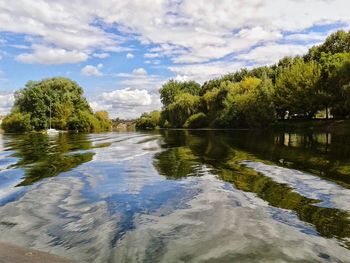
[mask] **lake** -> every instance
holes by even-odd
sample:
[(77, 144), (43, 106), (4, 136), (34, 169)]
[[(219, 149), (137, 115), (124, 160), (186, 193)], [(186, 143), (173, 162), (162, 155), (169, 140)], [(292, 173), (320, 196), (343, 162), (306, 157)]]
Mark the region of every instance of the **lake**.
[(16, 135), (0, 134), (0, 241), (48, 252), (72, 259), (89, 262), (305, 262), (350, 262), (350, 134), (314, 132), (236, 131), (201, 131), (164, 130), (152, 132), (137, 132), (90, 134), (62, 134), (51, 136), (38, 134)]

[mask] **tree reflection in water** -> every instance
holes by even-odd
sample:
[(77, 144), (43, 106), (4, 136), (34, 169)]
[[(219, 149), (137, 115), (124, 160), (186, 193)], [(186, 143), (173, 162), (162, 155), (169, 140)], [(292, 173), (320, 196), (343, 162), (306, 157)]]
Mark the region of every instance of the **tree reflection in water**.
[(50, 136), (43, 134), (8, 135), (6, 135), (12, 137), (10, 142), (6, 145), (16, 152), (12, 156), (18, 158), (18, 162), (12, 166), (15, 168), (22, 168), (24, 171), (24, 179), (16, 186), (24, 186), (32, 184), (48, 177), (53, 177), (63, 172), (67, 172), (81, 164), (92, 160), (94, 153), (87, 151), (93, 148), (110, 146), (108, 144), (93, 146), (91, 142), (86, 134), (64, 134)]
[(346, 188), (350, 188), (350, 174), (348, 170), (350, 159), (350, 136), (332, 135), (328, 133), (311, 134), (283, 133), (254, 133), (243, 131), (220, 132), (216, 131), (182, 131), (168, 130), (162, 132), (166, 146), (170, 148), (156, 155), (154, 164), (159, 173), (170, 179), (177, 179), (183, 177), (196, 175), (196, 168), (202, 163), (214, 169), (217, 175), (225, 181), (233, 184), (238, 189), (253, 193), (273, 206), (294, 211), (302, 221), (313, 224), (320, 235), (329, 238), (335, 237), (342, 241), (345, 246), (350, 247), (350, 215), (347, 211), (329, 207), (316, 206), (321, 200), (312, 199), (301, 195), (295, 191), (288, 185), (279, 183), (241, 164), (242, 160), (250, 160), (299, 169), (319, 176), (324, 179), (333, 181)]

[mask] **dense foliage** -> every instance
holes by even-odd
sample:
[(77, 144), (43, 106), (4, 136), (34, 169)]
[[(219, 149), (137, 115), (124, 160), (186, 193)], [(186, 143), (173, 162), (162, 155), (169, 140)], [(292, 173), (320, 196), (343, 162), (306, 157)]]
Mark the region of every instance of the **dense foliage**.
[(159, 122), (153, 122), (148, 114), (142, 115), (138, 122), (137, 128), (150, 128), (158, 126), (166, 128), (200, 128), (205, 127), (230, 128), (265, 127), (274, 122), (286, 119), (303, 119), (308, 120), (320, 116), (327, 118), (331, 117), (339, 119), (345, 119), (350, 117), (350, 32), (338, 31), (329, 36), (323, 44), (312, 47), (304, 57), (285, 57), (272, 66), (264, 66), (251, 69), (242, 69), (236, 72), (225, 75), (220, 78), (208, 81), (201, 85), (193, 81), (181, 82), (173, 80), (168, 81), (160, 90), (160, 95), (163, 106), (160, 116)]
[(153, 129), (160, 126), (160, 114), (162, 114), (158, 111), (152, 111), (154, 112), (146, 113), (142, 114), (140, 118), (136, 121), (135, 126), (136, 128), (143, 129)]
[(51, 107), (51, 121), (52, 127), (61, 130), (72, 130), (84, 132), (110, 130), (111, 124), (107, 112), (97, 112), (94, 114), (86, 99), (83, 96), (83, 89), (75, 82), (65, 78), (52, 78), (39, 81), (29, 81), (24, 88), (15, 93), (15, 102), (11, 112), (3, 121), (2, 128), (8, 132), (24, 132), (36, 130), (37, 131), (49, 128), (50, 112)]

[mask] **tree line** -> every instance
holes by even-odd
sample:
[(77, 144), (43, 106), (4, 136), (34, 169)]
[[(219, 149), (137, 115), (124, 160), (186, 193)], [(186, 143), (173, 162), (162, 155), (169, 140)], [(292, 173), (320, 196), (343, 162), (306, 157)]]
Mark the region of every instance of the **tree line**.
[(29, 81), (22, 90), (18, 90), (15, 94), (15, 101), (11, 111), (2, 121), (2, 128), (7, 132), (19, 132), (40, 131), (48, 128), (51, 114), (51, 120), (52, 128), (63, 130), (70, 130), (82, 132), (103, 131), (111, 129), (112, 124), (106, 111), (98, 111), (94, 113), (86, 99), (83, 95), (83, 89), (75, 82), (66, 78), (57, 77), (36, 81)]
[(205, 127), (226, 128), (237, 128), (264, 127), (274, 122), (286, 119), (303, 119), (310, 120), (316, 118), (327, 118), (346, 119), (350, 118), (350, 32), (340, 30), (327, 37), (324, 43), (313, 47), (304, 56), (286, 57), (271, 66), (264, 66), (251, 69), (243, 69), (206, 82), (201, 85), (194, 81), (188, 81), (182, 82), (174, 80), (170, 80), (164, 84), (160, 90), (160, 97), (163, 105), (162, 110), (143, 114), (136, 122), (136, 128), (153, 128), (157, 127), (170, 128), (201, 128)]

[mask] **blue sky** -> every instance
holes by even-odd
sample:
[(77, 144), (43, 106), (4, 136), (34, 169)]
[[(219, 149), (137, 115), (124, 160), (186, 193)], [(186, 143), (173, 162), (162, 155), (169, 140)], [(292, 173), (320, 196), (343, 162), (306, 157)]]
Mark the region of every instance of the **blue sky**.
[(112, 117), (133, 118), (146, 111), (161, 108), (158, 90), (164, 82), (171, 78), (182, 80), (195, 80), (201, 83), (207, 80), (241, 68), (272, 64), (284, 56), (302, 54), (311, 46), (322, 42), (328, 34), (339, 29), (349, 30), (350, 22), (350, 2), (345, 0), (326, 1), (322, 0), (282, 0), (278, 1), (248, 0), (224, 0), (218, 1), (198, 0), (194, 1), (188, 0), (131, 0), (127, 1), (111, 0), (77, 0), (73, 1), (63, 0), (54, 1), (46, 0), (22, 0), (10, 1), (0, 0), (0, 115), (9, 112), (13, 102), (13, 92), (23, 87), (28, 80), (36, 80), (56, 76), (68, 77), (76, 81), (84, 88), (85, 94), (94, 110), (107, 109)]

